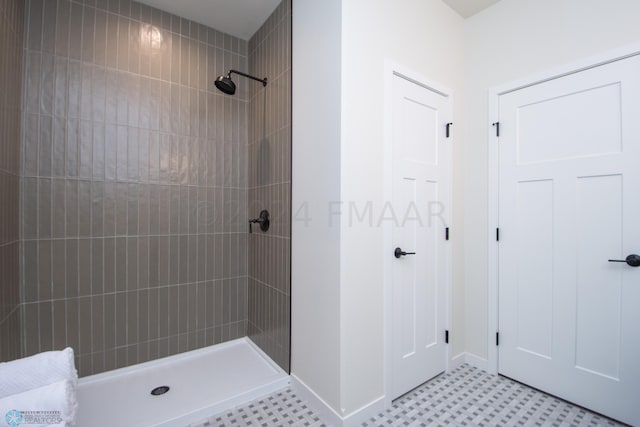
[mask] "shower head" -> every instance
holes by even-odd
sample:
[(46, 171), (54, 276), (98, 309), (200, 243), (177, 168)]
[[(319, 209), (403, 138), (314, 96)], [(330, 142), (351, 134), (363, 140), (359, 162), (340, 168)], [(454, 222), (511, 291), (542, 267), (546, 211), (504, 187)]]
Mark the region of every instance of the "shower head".
[(240, 72), (236, 70), (230, 70), (226, 76), (221, 75), (217, 77), (214, 83), (217, 88), (224, 93), (230, 95), (234, 95), (236, 90), (236, 86), (231, 78), (231, 74), (234, 73), (257, 81), (262, 83), (264, 88), (267, 84), (267, 79), (266, 77), (262, 79)]
[(218, 89), (226, 94), (230, 95), (234, 95), (236, 90), (236, 86), (234, 82), (233, 82), (229, 73), (227, 76), (220, 76), (215, 80), (214, 84)]

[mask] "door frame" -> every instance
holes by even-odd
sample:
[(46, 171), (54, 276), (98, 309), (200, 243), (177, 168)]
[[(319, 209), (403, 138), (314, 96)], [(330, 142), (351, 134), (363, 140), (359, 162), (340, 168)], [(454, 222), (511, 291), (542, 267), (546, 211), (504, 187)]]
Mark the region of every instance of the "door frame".
[[(384, 74), (384, 152), (383, 181), (384, 201), (392, 201), (393, 145), (392, 120), (393, 110), (393, 82), (394, 76), (404, 78), (418, 85), (447, 97), (453, 104), (453, 91), (446, 86), (425, 77), (419, 73), (390, 59), (385, 59)], [(387, 408), (392, 407), (391, 388), (393, 367), (392, 362), (392, 284), (393, 280), (391, 255), (393, 246), (392, 236), (393, 226), (386, 220), (383, 224), (383, 242), (382, 246), (384, 296), (384, 403)], [(446, 246), (446, 275), (447, 279), (445, 285), (445, 323), (444, 328), (448, 330), (452, 322), (452, 288), (451, 284), (452, 276), (451, 265), (452, 249), (450, 240)], [(452, 149), (449, 161), (450, 174), (448, 186), (450, 208), (446, 215), (447, 221), (451, 223), (453, 206), (453, 171), (452, 166), (453, 160)], [(446, 346), (445, 361), (445, 370), (450, 370), (451, 349), (450, 344)], [(455, 133), (448, 139), (452, 145), (455, 140)]]
[(640, 43), (634, 43), (564, 65), (556, 67), (516, 80), (490, 88), (488, 98), (489, 108), (487, 132), (488, 154), (488, 222), (487, 226), (488, 246), (488, 292), (487, 357), (487, 372), (494, 374), (498, 373), (499, 364), (495, 333), (499, 331), (499, 272), (498, 243), (494, 238), (499, 222), (499, 143), (495, 128), (489, 124), (499, 121), (499, 99), (502, 95), (542, 83), (632, 57), (640, 55)]

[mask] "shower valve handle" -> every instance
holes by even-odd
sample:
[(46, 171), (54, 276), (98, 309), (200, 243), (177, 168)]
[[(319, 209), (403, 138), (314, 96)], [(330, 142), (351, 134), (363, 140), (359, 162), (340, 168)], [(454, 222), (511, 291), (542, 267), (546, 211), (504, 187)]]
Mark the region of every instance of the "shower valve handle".
[(260, 226), (261, 231), (265, 232), (268, 231), (270, 224), (269, 213), (266, 209), (261, 211), (258, 218), (253, 219), (249, 220), (249, 233), (252, 233), (252, 224), (257, 222)]

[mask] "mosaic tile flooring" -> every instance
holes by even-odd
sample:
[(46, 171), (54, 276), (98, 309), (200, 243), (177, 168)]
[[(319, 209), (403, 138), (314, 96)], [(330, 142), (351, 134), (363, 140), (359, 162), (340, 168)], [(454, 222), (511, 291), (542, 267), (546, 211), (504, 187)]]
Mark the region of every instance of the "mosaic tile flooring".
[[(491, 375), (471, 366), (465, 365), (437, 377), (394, 402), (393, 407), (360, 424), (364, 426), (574, 426), (623, 426), (611, 420), (503, 377)], [(294, 390), (287, 388), (229, 411), (209, 417), (190, 427), (293, 426), (328, 426), (308, 403), (297, 396)]]

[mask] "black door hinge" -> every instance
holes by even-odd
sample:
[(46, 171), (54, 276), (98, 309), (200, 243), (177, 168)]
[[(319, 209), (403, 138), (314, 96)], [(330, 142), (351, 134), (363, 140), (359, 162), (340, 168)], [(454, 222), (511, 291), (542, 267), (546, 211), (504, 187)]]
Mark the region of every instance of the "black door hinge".
[(499, 137), (500, 135), (500, 122), (498, 121), (499, 122), (495, 122), (491, 125), (494, 126), (496, 129), (496, 137)]
[(446, 138), (449, 138), (450, 136), (450, 127), (454, 124), (452, 123), (451, 122), (446, 124)]
[(499, 243), (500, 239), (500, 229), (498, 228), (496, 228), (496, 241), (498, 241)]
[(447, 329), (445, 332), (445, 343), (447, 343), (448, 345), (449, 341), (449, 332)]
[(499, 346), (499, 332), (496, 332), (496, 346)]
[(447, 240), (447, 242), (450, 238), (450, 234), (449, 227), (446, 227), (445, 232), (445, 240)]

